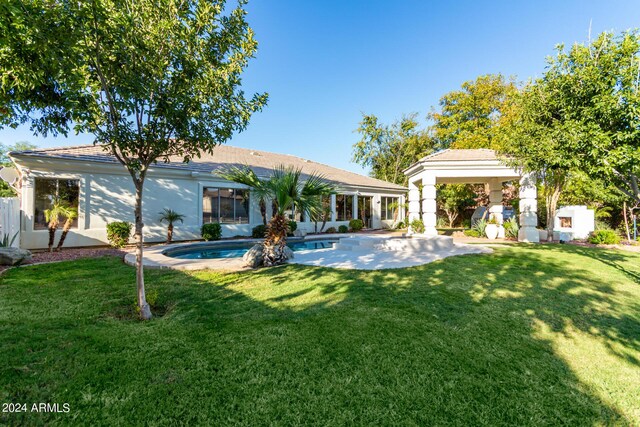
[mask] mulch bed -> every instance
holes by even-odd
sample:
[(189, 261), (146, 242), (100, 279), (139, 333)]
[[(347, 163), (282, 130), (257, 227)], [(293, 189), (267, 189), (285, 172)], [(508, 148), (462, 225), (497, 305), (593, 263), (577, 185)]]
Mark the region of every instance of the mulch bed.
[[(55, 252), (41, 251), (32, 253), (33, 257), (32, 260), (24, 265), (30, 264), (45, 263), (52, 262), (73, 260), (85, 258), (92, 258), (106, 256), (115, 256), (123, 258), (127, 252), (124, 250), (109, 248), (70, 248)], [(9, 266), (0, 266), (0, 272), (1, 272), (11, 267)]]

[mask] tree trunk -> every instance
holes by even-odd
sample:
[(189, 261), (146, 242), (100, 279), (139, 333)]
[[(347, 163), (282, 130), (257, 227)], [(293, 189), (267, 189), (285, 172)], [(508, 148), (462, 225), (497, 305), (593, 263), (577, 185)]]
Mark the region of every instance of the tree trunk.
[(60, 251), (62, 247), (73, 222), (72, 220), (68, 219), (65, 222), (61, 236), (57, 246), (57, 251)]
[(174, 227), (172, 223), (169, 223), (168, 227), (167, 236), (167, 243), (171, 243), (172, 241), (173, 231)]
[(626, 232), (628, 242), (629, 241), (631, 241), (630, 229), (629, 226), (627, 215), (627, 205), (625, 200), (623, 203), (623, 214)]
[(285, 263), (287, 259), (285, 252), (286, 242), (286, 238), (288, 230), (288, 222), (284, 215), (276, 214), (271, 220), (268, 226), (266, 238), (264, 242), (264, 255), (263, 264), (266, 266), (272, 266)]
[(58, 227), (58, 221), (53, 221), (53, 220), (49, 222), (48, 227), (49, 235), (48, 248), (49, 252), (53, 252), (53, 248), (55, 240), (55, 234)]
[(144, 281), (143, 260), (143, 238), (142, 231), (144, 225), (142, 219), (142, 206), (143, 178), (140, 178), (135, 184), (136, 189), (135, 210), (135, 230), (134, 234), (136, 245), (136, 277), (138, 306), (140, 314), (140, 318), (143, 320), (150, 320), (152, 317), (150, 307), (146, 300)]
[(548, 232), (547, 241), (549, 242), (553, 242), (553, 236), (555, 213), (557, 208), (557, 204), (560, 196), (563, 185), (563, 181), (562, 178), (556, 178), (553, 183), (553, 190), (547, 189), (546, 205), (547, 215), (547, 234)]

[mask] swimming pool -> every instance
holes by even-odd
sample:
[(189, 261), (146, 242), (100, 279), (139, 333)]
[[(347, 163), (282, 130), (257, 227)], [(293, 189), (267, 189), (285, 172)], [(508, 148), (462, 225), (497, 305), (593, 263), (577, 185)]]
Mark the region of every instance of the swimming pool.
[[(236, 243), (230, 242), (228, 243), (217, 243), (190, 245), (166, 250), (163, 254), (169, 257), (181, 259), (210, 259), (233, 258), (242, 257), (257, 242), (244, 242)], [(293, 251), (314, 250), (331, 248), (339, 240), (328, 240), (291, 241), (287, 244)]]

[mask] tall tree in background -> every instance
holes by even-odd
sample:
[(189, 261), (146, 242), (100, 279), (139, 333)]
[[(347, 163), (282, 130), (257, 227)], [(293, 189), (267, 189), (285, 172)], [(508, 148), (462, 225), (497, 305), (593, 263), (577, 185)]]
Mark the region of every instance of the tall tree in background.
[[(542, 76), (526, 86), (507, 110), (502, 121), (505, 137), (500, 150), (512, 158), (514, 164), (530, 171), (537, 171), (544, 181), (544, 190), (547, 203), (547, 218), (552, 218), (560, 191), (572, 174), (582, 173), (605, 186), (612, 185), (636, 203), (640, 201), (640, 42), (636, 32), (630, 32), (617, 36), (605, 32), (588, 44), (575, 44), (568, 50), (562, 45), (558, 46), (556, 56), (549, 59), (547, 69)], [(552, 226), (552, 220), (547, 220), (548, 228)]]
[(427, 118), (434, 122), (430, 127), (430, 131), (440, 148), (470, 149), (485, 148), (495, 148), (495, 138), (496, 130), (506, 102), (509, 96), (517, 90), (515, 83), (511, 80), (507, 80), (501, 75), (489, 75), (479, 76), (476, 80), (463, 83), (461, 90), (452, 91), (440, 98), (439, 105), (440, 111), (433, 109)]
[(141, 318), (149, 319), (152, 315), (145, 296), (142, 261), (143, 249), (142, 199), (145, 179), (150, 166), (159, 161), (188, 161), (212, 150), (246, 127), (252, 114), (265, 106), (267, 95), (263, 94), (247, 99), (241, 88), (241, 74), (258, 48), (253, 33), (246, 21), (245, 1), (240, 0), (236, 6), (227, 7), (224, 0), (98, 0), (83, 2), (68, 0), (7, 0), (0, 7), (0, 124), (14, 126), (29, 122), (34, 133), (67, 133), (73, 124), (75, 131), (91, 133), (105, 150), (114, 155), (130, 175), (135, 189), (135, 204), (134, 208), (137, 269), (136, 277), (138, 302)]
[(371, 176), (386, 181), (406, 186), (407, 179), (403, 171), (420, 158), (435, 151), (432, 142), (424, 130), (420, 129), (416, 119), (417, 114), (413, 113), (390, 125), (381, 124), (376, 116), (364, 114), (357, 131), (362, 138), (353, 146), (353, 161), (363, 166), (371, 168)]
[[(12, 167), (13, 165), (8, 155), (9, 152), (16, 151), (22, 151), (31, 150), (37, 148), (34, 144), (25, 141), (21, 141), (9, 146), (0, 143), (0, 168), (5, 167)], [(2, 180), (0, 180), (0, 197), (14, 197), (18, 195), (15, 190), (9, 186), (9, 184)]]
[(640, 38), (637, 32), (627, 32), (616, 36), (612, 33), (605, 32), (586, 44), (575, 44), (568, 50), (559, 45), (557, 55), (550, 59), (547, 70), (541, 80), (549, 86), (549, 95), (554, 97), (564, 111), (564, 115), (553, 119), (563, 123), (572, 135), (561, 148), (563, 155), (573, 157), (577, 160), (579, 169), (595, 178), (602, 178), (614, 185), (635, 203), (640, 202)]
[(534, 174), (538, 179), (546, 210), (546, 225), (549, 240), (553, 239), (553, 221), (559, 200), (571, 171), (576, 168), (576, 159), (564, 155), (563, 149), (574, 136), (571, 123), (564, 121), (566, 111), (553, 95), (553, 88), (543, 79), (526, 85), (520, 92), (511, 96), (504, 109), (496, 139), (498, 151), (505, 156), (505, 162), (522, 171)]

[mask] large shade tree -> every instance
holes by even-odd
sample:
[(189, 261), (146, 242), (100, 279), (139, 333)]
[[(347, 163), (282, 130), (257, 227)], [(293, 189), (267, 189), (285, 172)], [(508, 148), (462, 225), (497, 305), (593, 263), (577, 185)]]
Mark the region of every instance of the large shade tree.
[(407, 177), (402, 172), (420, 158), (433, 152), (435, 148), (432, 141), (428, 136), (425, 130), (421, 129), (414, 113), (406, 116), (390, 125), (382, 124), (374, 114), (364, 114), (357, 130), (361, 139), (353, 147), (353, 160), (360, 165), (371, 168), (371, 176), (385, 181), (403, 185), (407, 185)]
[(549, 64), (542, 78), (549, 86), (549, 96), (553, 96), (564, 111), (564, 115), (554, 119), (562, 122), (573, 136), (561, 148), (561, 154), (575, 158), (579, 168), (593, 177), (602, 178), (614, 185), (636, 203), (640, 201), (640, 37), (637, 31), (617, 35), (607, 32), (600, 34), (596, 39), (583, 44), (574, 44), (568, 50), (563, 46), (558, 47), (557, 55), (549, 60)]
[(640, 41), (636, 32), (629, 32), (617, 36), (606, 32), (586, 44), (575, 44), (568, 49), (562, 45), (558, 46), (556, 56), (549, 58), (547, 69), (541, 77), (529, 83), (513, 100), (502, 120), (503, 140), (501, 151), (509, 155), (515, 165), (538, 174), (544, 181), (543, 189), (546, 201), (548, 229), (552, 229), (556, 204), (567, 181), (581, 174), (602, 185), (612, 185), (636, 203), (640, 201)]
[(131, 176), (135, 194), (134, 212), (137, 267), (137, 299), (142, 319), (151, 319), (151, 310), (146, 301), (142, 263), (143, 245), (143, 223), (142, 206), (144, 183), (150, 167), (158, 161), (188, 161), (212, 150), (246, 127), (252, 114), (265, 106), (267, 95), (261, 94), (246, 97), (241, 88), (241, 75), (258, 48), (253, 33), (246, 20), (245, 0), (229, 6), (224, 0), (96, 0), (89, 1), (55, 0), (6, 0), (0, 7), (0, 124), (14, 126), (28, 122), (35, 133), (67, 134), (71, 130), (93, 134), (96, 143), (112, 154)]
[(303, 175), (301, 170), (283, 166), (274, 168), (268, 177), (261, 178), (248, 166), (232, 167), (219, 172), (219, 176), (227, 180), (250, 186), (253, 194), (260, 200), (272, 201), (274, 208), (273, 215), (267, 226), (266, 237), (264, 243), (263, 262), (266, 267), (284, 263), (287, 259), (285, 250), (290, 218), (286, 216), (287, 212), (302, 212), (308, 217), (317, 217), (323, 213), (323, 198), (335, 193), (339, 188), (319, 174)]
[(510, 95), (518, 89), (512, 79), (506, 79), (500, 74), (495, 75), (489, 74), (480, 76), (476, 80), (464, 82), (459, 90), (452, 91), (442, 96), (439, 101), (439, 109), (433, 109), (427, 117), (433, 122), (430, 128), (430, 132), (440, 148), (468, 149), (489, 148), (495, 148), (495, 138), (500, 119)]

